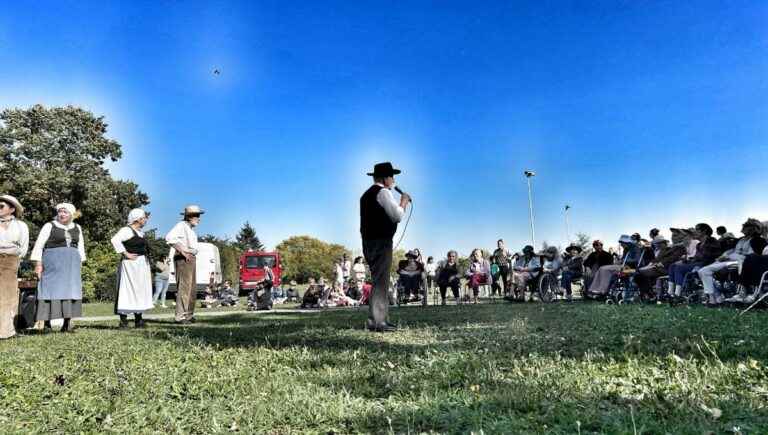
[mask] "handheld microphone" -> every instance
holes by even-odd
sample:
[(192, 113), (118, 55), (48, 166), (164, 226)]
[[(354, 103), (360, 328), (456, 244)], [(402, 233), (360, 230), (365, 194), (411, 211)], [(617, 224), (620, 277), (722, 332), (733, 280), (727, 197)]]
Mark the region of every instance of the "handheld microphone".
[[(404, 192), (398, 187), (400, 186), (394, 186), (394, 190), (401, 195), (404, 195)], [(409, 202), (412, 202), (412, 198), (411, 197)]]

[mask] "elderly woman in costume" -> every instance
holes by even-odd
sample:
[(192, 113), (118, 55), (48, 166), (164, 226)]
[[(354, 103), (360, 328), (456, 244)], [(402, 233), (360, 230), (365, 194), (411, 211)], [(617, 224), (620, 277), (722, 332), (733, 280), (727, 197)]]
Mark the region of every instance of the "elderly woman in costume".
[(151, 267), (147, 256), (148, 252), (147, 242), (142, 231), (148, 219), (146, 212), (141, 209), (134, 209), (129, 212), (126, 226), (122, 228), (112, 237), (111, 242), (116, 252), (122, 256), (118, 270), (118, 289), (114, 312), (120, 316), (119, 328), (123, 329), (128, 327), (127, 315), (133, 314), (135, 318), (135, 327), (140, 328), (144, 327), (143, 312), (153, 308)]
[(27, 225), (18, 219), (23, 213), (23, 207), (15, 197), (3, 194), (0, 198), (0, 339), (10, 338), (15, 335), (14, 320), (18, 310), (19, 300), (19, 293), (17, 277), (20, 259), (27, 254), (29, 242), (29, 231)]
[(81, 265), (86, 260), (84, 239), (81, 227), (74, 223), (76, 212), (75, 206), (66, 202), (55, 206), (57, 214), (55, 220), (44, 225), (41, 229), (31, 254), (31, 260), (36, 263), (35, 271), (40, 281), (38, 293), (37, 320), (44, 321), (44, 332), (51, 329), (51, 320), (63, 318), (64, 321), (61, 332), (72, 332), (71, 319), (82, 315), (82, 288)]
[(183, 220), (177, 223), (166, 236), (166, 242), (172, 247), (171, 254), (174, 263), (177, 286), (175, 322), (185, 324), (194, 322), (194, 309), (196, 298), (196, 256), (198, 252), (198, 238), (194, 229), (199, 225), (200, 217), (204, 212), (198, 205), (188, 205), (182, 213)]

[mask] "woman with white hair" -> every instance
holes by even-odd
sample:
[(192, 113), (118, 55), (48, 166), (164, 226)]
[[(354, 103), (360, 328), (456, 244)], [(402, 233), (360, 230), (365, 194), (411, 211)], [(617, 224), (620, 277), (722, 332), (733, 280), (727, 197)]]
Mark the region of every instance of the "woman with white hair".
[(153, 308), (151, 271), (148, 256), (148, 246), (142, 230), (148, 220), (148, 215), (144, 210), (136, 208), (130, 211), (127, 221), (128, 225), (122, 228), (112, 237), (111, 242), (116, 252), (122, 256), (118, 270), (117, 295), (115, 305), (115, 313), (120, 316), (119, 328), (124, 329), (128, 327), (127, 315), (134, 314), (136, 328), (144, 328), (143, 312)]
[(19, 291), (17, 278), (20, 259), (26, 255), (29, 242), (29, 227), (18, 219), (23, 213), (23, 208), (15, 197), (3, 194), (0, 198), (0, 339), (10, 338), (15, 335), (14, 319), (17, 313), (19, 304)]
[(81, 227), (73, 222), (76, 217), (75, 205), (62, 202), (55, 207), (57, 214), (55, 220), (44, 225), (41, 229), (29, 259), (35, 262), (35, 272), (40, 280), (37, 299), (37, 321), (44, 321), (44, 333), (51, 329), (51, 320), (63, 318), (62, 332), (72, 332), (70, 321), (72, 317), (82, 317), (82, 289), (81, 266), (86, 259), (85, 250), (85, 243)]

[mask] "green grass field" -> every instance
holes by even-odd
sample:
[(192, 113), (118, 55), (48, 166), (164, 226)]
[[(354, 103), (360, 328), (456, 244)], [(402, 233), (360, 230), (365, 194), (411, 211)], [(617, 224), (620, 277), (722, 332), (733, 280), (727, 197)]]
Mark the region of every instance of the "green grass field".
[(768, 312), (756, 312), (737, 318), (734, 310), (656, 306), (609, 306), (598, 304), (500, 304), (393, 309), (392, 318), (402, 329), (394, 334), (372, 334), (363, 330), (365, 310), (339, 310), (300, 314), (275, 311), (261, 316), (243, 313), (199, 319), (196, 325), (179, 326), (169, 322), (152, 322), (147, 330), (118, 331), (113, 323), (79, 323), (75, 334), (30, 335), (0, 342), (0, 432), (226, 433), (431, 433), (645, 433), (649, 434), (768, 433), (768, 336), (764, 333)]

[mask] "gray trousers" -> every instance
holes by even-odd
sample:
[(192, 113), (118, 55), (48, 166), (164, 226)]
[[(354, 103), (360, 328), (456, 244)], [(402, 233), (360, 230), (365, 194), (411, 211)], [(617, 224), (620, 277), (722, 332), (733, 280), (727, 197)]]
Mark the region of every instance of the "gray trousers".
[(373, 282), (373, 286), (369, 300), (369, 323), (374, 326), (381, 325), (388, 321), (390, 275), (393, 253), (393, 243), (391, 239), (380, 239), (376, 240), (363, 240), (363, 252), (365, 259), (369, 266)]

